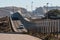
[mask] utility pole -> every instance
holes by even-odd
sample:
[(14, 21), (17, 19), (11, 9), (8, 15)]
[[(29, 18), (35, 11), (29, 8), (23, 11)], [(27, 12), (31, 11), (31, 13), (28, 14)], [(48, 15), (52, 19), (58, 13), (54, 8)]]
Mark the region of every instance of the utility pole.
[(31, 3), (31, 11), (33, 11), (33, 0)]
[[(47, 10), (46, 11), (48, 12), (48, 5), (49, 3), (46, 3), (47, 4), (47, 7), (46, 8), (47, 8)], [(47, 16), (47, 19), (48, 19), (48, 16)], [(48, 14), (47, 14), (48, 15)]]
[(33, 9), (33, 0), (31, 3), (31, 10), (32, 15), (33, 17), (34, 13), (32, 13)]
[(47, 3), (47, 13), (48, 11), (48, 7), (49, 3)]

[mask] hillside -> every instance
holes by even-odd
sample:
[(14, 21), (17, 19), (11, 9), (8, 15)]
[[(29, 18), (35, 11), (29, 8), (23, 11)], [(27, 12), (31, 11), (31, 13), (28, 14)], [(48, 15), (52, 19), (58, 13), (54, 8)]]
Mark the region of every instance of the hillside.
[(11, 12), (15, 13), (16, 12), (19, 10), (20, 11), (22, 11), (22, 13), (26, 13), (28, 11), (24, 8), (18, 7), (10, 6), (12, 7), (0, 7), (0, 17), (1, 17), (5, 16), (3, 17), (7, 16), (11, 16)]

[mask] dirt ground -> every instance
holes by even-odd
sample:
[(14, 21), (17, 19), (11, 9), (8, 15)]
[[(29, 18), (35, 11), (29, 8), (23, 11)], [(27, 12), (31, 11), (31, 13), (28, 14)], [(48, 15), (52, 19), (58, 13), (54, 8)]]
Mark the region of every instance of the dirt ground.
[(29, 35), (23, 34), (10, 34), (0, 33), (0, 40), (42, 40), (40, 39)]

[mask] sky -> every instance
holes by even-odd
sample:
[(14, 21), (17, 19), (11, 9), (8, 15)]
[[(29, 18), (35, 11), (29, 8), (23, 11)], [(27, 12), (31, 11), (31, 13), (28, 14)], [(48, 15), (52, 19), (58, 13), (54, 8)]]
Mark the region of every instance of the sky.
[[(27, 9), (28, 11), (35, 10), (37, 7), (46, 6), (46, 3), (49, 3), (48, 6), (60, 6), (60, 0), (7, 0), (0, 0), (0, 7), (13, 6), (22, 7)], [(31, 6), (32, 4), (33, 6), (31, 9)], [(32, 1), (33, 1), (33, 4), (32, 3)]]

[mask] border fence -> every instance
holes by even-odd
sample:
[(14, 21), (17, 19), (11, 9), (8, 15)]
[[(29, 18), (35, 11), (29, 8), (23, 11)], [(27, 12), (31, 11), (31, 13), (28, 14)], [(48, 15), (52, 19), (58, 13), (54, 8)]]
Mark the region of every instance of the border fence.
[(35, 22), (37, 27), (41, 28), (39, 29), (40, 31), (40, 33), (59, 33), (60, 31), (60, 20), (59, 19), (55, 20), (51, 19), (45, 19), (41, 20), (37, 22), (38, 21)]

